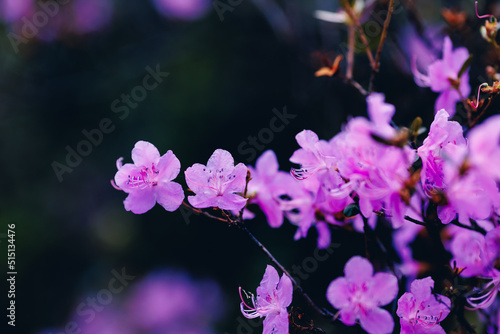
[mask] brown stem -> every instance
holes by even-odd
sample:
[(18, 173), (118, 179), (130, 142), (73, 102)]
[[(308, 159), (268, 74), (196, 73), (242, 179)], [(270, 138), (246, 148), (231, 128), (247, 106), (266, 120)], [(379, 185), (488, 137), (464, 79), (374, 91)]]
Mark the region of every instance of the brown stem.
[(379, 71), (380, 63), (381, 52), (386, 38), (388, 29), (392, 15), (394, 7), (394, 0), (390, 0), (388, 8), (388, 12), (385, 20), (382, 33), (380, 39), (375, 58), (375, 66), (372, 70), (369, 87), (369, 92), (373, 92), (373, 83), (376, 73)]
[(195, 208), (183, 201), (182, 204), (183, 205), (194, 212), (198, 214), (201, 214), (206, 216), (212, 219), (220, 221), (227, 223), (235, 223), (235, 221), (228, 219), (223, 218), (212, 215), (207, 212), (200, 209)]
[(354, 54), (356, 30), (354, 25), (350, 24), (348, 27), (348, 47), (347, 64), (347, 68), (346, 75), (347, 79), (352, 79), (354, 62)]
[(347, 77), (343, 77), (340, 73), (339, 76), (339, 78), (343, 78), (345, 82), (346, 83), (353, 86), (355, 88), (364, 96), (368, 96), (368, 92), (361, 86), (361, 84), (356, 81), (352, 79), (348, 79)]
[(275, 265), (285, 274), (289, 277), (292, 283), (299, 292), (306, 300), (310, 307), (316, 311), (320, 315), (332, 321), (336, 320), (335, 319), (335, 315), (325, 309), (318, 307), (306, 293), (303, 289), (290, 274), (267, 249), (243, 224), (241, 220), (241, 215), (235, 218), (238, 220), (231, 219), (227, 213), (223, 209), (222, 212), (226, 218), (217, 217), (210, 214), (202, 210), (193, 207), (183, 201), (183, 205), (192, 210), (198, 214), (202, 214), (212, 219), (218, 220), (226, 223), (235, 224), (249, 236), (252, 241), (258, 245), (260, 249), (264, 252), (274, 265)]
[[(449, 223), (469, 230), (478, 232), (484, 235), (486, 232), (485, 230), (478, 226), (477, 227), (465, 225), (456, 220)], [(413, 223), (426, 227), (428, 226), (427, 222), (423, 222), (415, 219), (408, 216), (405, 216), (404, 219)]]
[(242, 224), (237, 224), (250, 238), (267, 256), (271, 261), (274, 264), (284, 273), (289, 277), (292, 283), (299, 292), (306, 300), (310, 307), (314, 309), (318, 314), (330, 320), (334, 319), (335, 315), (328, 311), (317, 306), (302, 288), (291, 275), (274, 257), (260, 241)]
[(494, 95), (488, 99), (488, 101), (487, 105), (483, 108), (482, 109), (481, 113), (469, 124), (469, 129), (475, 126), (485, 113), (497, 95), (496, 93), (495, 95)]
[(359, 35), (364, 46), (371, 65), (372, 69), (376, 67), (374, 59), (372, 54), (365, 34), (358, 18), (352, 9), (352, 8), (348, 2), (348, 0), (343, 0), (343, 3), (345, 7), (346, 12), (351, 20), (354, 22), (356, 28)]

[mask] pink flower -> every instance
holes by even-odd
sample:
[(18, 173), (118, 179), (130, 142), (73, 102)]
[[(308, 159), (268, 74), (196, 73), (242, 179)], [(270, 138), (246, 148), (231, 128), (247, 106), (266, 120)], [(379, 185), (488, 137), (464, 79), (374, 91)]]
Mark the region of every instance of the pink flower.
[(498, 204), (499, 198), (498, 189), (494, 180), (485, 173), (478, 169), (467, 165), (467, 148), (463, 146), (448, 145), (443, 149), (441, 155), (446, 158), (442, 165), (444, 177), (443, 179), (445, 186), (444, 192), (446, 199), (446, 205), (442, 205), (438, 207), (438, 216), (442, 223), (446, 224), (454, 220), (457, 215), (460, 223), (467, 224), (470, 219), (481, 220), (489, 218)]
[(421, 172), (422, 187), (428, 196), (431, 196), (434, 190), (444, 190), (444, 177), (443, 166), (445, 159), (442, 152), (448, 145), (461, 146), (465, 146), (466, 142), (463, 136), (463, 132), (462, 128), (458, 122), (448, 120), (450, 116), (446, 110), (442, 109), (437, 112), (431, 125), (430, 130), (422, 145), (418, 148), (417, 153), (422, 160), (423, 166)]
[(487, 248), (485, 237), (481, 233), (464, 229), (460, 229), (454, 236), (449, 248), (450, 251), (454, 256), (450, 263), (456, 262), (456, 266), (460, 268), (465, 267), (465, 270), (460, 275), (464, 277), (470, 277), (483, 274), (491, 265), (496, 252), (492, 249)]
[(113, 185), (116, 189), (121, 190), (129, 194), (124, 202), (125, 209), (136, 214), (141, 214), (150, 210), (157, 202), (161, 205), (168, 211), (175, 211), (181, 204), (184, 198), (183, 190), (181, 185), (172, 181), (178, 174), (180, 170), (180, 162), (174, 154), (170, 150), (161, 157), (159, 152), (155, 146), (148, 142), (142, 141), (138, 141), (135, 145), (132, 151), (132, 159), (135, 164), (128, 164), (122, 165), (123, 158), (117, 159), (117, 165), (118, 171), (115, 176)]
[(358, 319), (361, 326), (366, 332), (372, 334), (378, 334), (391, 333), (394, 328), (394, 322), (390, 313), (380, 307), (388, 304), (397, 297), (398, 289), (398, 283), (397, 279), (394, 275), (387, 273), (377, 273), (373, 276), (373, 266), (368, 260), (359, 256), (353, 256), (346, 264), (344, 268), (345, 277), (340, 277), (331, 282), (327, 290), (326, 296), (328, 300), (335, 308), (339, 309), (340, 320), (345, 324), (349, 326), (354, 325)]
[(211, 2), (207, 0), (152, 0), (153, 4), (156, 8), (159, 13), (167, 18), (170, 18), (186, 20), (195, 20), (200, 18), (206, 14), (209, 11)]
[(361, 117), (357, 117), (350, 120), (343, 131), (333, 138), (332, 143), (338, 162), (338, 170), (343, 179), (348, 180), (351, 189), (355, 191), (359, 198), (359, 206), (363, 216), (369, 218), (374, 215), (374, 211), (384, 211), (391, 219), (392, 225), (396, 228), (402, 225), (404, 216), (407, 209), (406, 203), (402, 199), (400, 193), (405, 187), (405, 183), (410, 178), (409, 168), (414, 160), (415, 152), (407, 146), (402, 148), (388, 145), (375, 141), (372, 136), (374, 134), (385, 139), (391, 139), (396, 131), (389, 126), (394, 108), (383, 101), (383, 95), (374, 93), (367, 98), (368, 110), (371, 120)]
[(468, 135), (468, 139), (470, 154), (469, 158), (471, 163), (497, 181), (500, 181), (500, 160), (500, 116), (496, 115), (487, 119), (481, 124), (473, 128)]
[(396, 132), (394, 128), (390, 124), (395, 111), (394, 105), (385, 102), (385, 98), (384, 94), (380, 93), (372, 93), (366, 97), (367, 107), (367, 112), (372, 124), (372, 132), (377, 135), (386, 139), (390, 139)]
[(287, 308), (292, 303), (293, 291), (293, 286), (289, 277), (283, 274), (280, 280), (278, 273), (274, 267), (268, 265), (264, 275), (257, 290), (257, 297), (251, 296), (253, 307), (247, 305), (243, 300), (240, 287), (240, 296), (242, 300), (240, 307), (243, 314), (246, 318), (250, 319), (258, 317), (265, 317), (263, 324), (263, 334), (289, 334), (289, 324)]
[(247, 194), (250, 198), (249, 203), (253, 203), (258, 204), (261, 209), (267, 217), (268, 222), (271, 227), (279, 227), (283, 223), (284, 217), (280, 204), (282, 196), (289, 196), (292, 187), (297, 187), (299, 186), (289, 173), (278, 170), (279, 165), (275, 153), (271, 150), (266, 151), (257, 159), (255, 169), (248, 165), (251, 175), (251, 179), (248, 184)]
[(431, 277), (425, 277), (427, 278), (414, 280), (411, 284), (411, 292), (406, 292), (398, 301), (398, 305), (397, 314), (400, 318), (401, 328), (401, 334), (445, 334), (444, 329), (440, 326), (440, 322), (447, 317), (450, 311), (451, 302), (449, 298), (441, 295), (436, 295), (432, 293), (434, 282)]
[(485, 278), (491, 279), (490, 280), (479, 294), (479, 295), (468, 297), (467, 300), (468, 304), (472, 307), (465, 307), (470, 310), (484, 309), (488, 309), (495, 301), (500, 289), (500, 270), (492, 269)]
[(189, 188), (197, 195), (188, 197), (190, 204), (197, 208), (217, 207), (226, 210), (240, 210), (246, 205), (247, 199), (241, 196), (244, 191), (246, 184), (247, 167), (242, 162), (234, 167), (234, 160), (231, 154), (227, 151), (220, 149), (216, 149), (208, 161), (206, 166), (201, 164), (197, 163), (190, 167), (185, 171), (186, 181)]
[(455, 113), (455, 107), (456, 103), (470, 94), (470, 87), (469, 83), (468, 68), (459, 79), (458, 75), (460, 70), (465, 62), (468, 58), (469, 54), (466, 48), (462, 47), (453, 50), (453, 46), (450, 38), (446, 35), (443, 45), (443, 58), (435, 61), (428, 66), (428, 76), (426, 76), (416, 70), (416, 64), (412, 65), (415, 78), (415, 82), (420, 86), (425, 87), (430, 87), (432, 91), (441, 93), (438, 97), (435, 104), (435, 111), (445, 109), (452, 117)]
[(331, 143), (324, 140), (319, 140), (317, 134), (310, 130), (303, 130), (295, 137), (301, 148), (295, 151), (290, 159), (292, 163), (300, 164), (301, 168), (291, 170), (292, 175), (299, 180), (305, 180), (306, 188), (310, 190), (314, 193), (318, 190), (320, 182), (315, 175), (318, 171), (323, 171), (335, 166), (336, 160)]

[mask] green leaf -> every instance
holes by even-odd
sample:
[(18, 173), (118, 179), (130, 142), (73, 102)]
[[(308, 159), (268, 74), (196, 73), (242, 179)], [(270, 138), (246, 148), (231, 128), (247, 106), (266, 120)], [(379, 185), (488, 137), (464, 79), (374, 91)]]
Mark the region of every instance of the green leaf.
[(460, 78), (463, 74), (470, 66), (472, 61), (473, 55), (470, 55), (464, 63), (461, 68), (458, 74), (458, 78)]
[(360, 210), (358, 204), (354, 203), (351, 203), (345, 208), (343, 212), (344, 216), (348, 217), (352, 217), (355, 216), (360, 213)]

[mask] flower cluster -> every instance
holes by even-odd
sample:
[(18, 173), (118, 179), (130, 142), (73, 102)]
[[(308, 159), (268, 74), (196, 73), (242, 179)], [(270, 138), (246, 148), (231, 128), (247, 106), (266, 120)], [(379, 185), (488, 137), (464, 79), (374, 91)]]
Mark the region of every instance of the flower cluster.
[[(304, 129), (295, 136), (298, 147), (288, 160), (296, 166), (288, 172), (280, 170), (276, 152), (267, 149), (251, 167), (235, 162), (230, 152), (216, 148), (206, 165), (195, 163), (184, 171), (188, 204), (182, 186), (174, 181), (180, 171), (180, 162), (170, 150), (163, 157), (151, 143), (139, 141), (132, 151), (133, 164), (123, 164), (120, 157), (113, 185), (129, 195), (124, 202), (126, 210), (139, 214), (146, 212), (158, 203), (168, 211), (174, 211), (182, 204), (198, 213), (238, 226), (247, 232), (283, 273), (281, 279), (273, 266), (267, 266), (256, 296), (240, 291), (242, 314), (247, 318), (264, 318), (263, 334), (288, 334), (292, 324), (299, 329), (313, 329), (289, 321), (302, 318), (287, 309), (291, 305), (294, 285), (299, 288), (298, 284), (246, 227), (259, 207), (271, 228), (279, 228), (287, 220), (297, 227), (294, 239), (306, 238), (312, 226), (317, 230), (317, 248), (328, 248), (332, 239), (332, 231), (343, 230), (365, 233), (367, 257), (353, 256), (345, 263), (344, 276), (335, 278), (326, 289), (326, 298), (338, 312), (334, 315), (316, 306), (303, 291), (299, 290), (318, 313), (349, 326), (358, 325), (369, 334), (393, 333), (395, 324), (388, 306), (393, 301), (403, 334), (446, 333), (440, 323), (452, 312), (464, 312), (463, 308), (498, 313), (495, 305), (500, 287), (500, 228), (498, 224), (500, 213), (500, 116), (482, 117), (500, 88), (500, 82), (481, 84), (482, 92), (490, 94), (487, 100), (467, 100), (471, 91), (469, 81), (470, 55), (465, 47), (454, 48), (450, 38), (444, 37), (442, 57), (430, 63), (424, 74), (418, 70), (415, 59), (412, 69), (416, 83), (440, 94), (435, 103), (434, 118), (428, 131), (422, 127), (423, 120), (417, 117), (410, 128), (396, 126), (392, 120), (397, 108), (386, 101), (383, 93), (371, 92), (366, 94), (367, 116), (350, 118), (339, 133), (326, 141), (311, 130)], [(454, 280), (470, 284), (460, 304), (453, 301), (458, 289), (442, 281), (436, 282), (428, 275), (433, 261), (414, 257), (412, 243), (419, 237), (429, 239), (444, 255), (439, 259)], [(355, 1), (352, 9), (346, 1), (345, 8), (335, 13), (316, 11), (316, 17), (333, 22), (343, 22), (354, 28), (354, 20), (363, 22), (375, 1)], [(459, 100), (467, 109), (467, 126), (452, 118), (456, 113)], [(385, 258), (370, 257), (368, 244), (373, 240)], [(441, 295), (432, 292), (440, 286), (445, 287)], [(380, 229), (391, 235), (379, 238)], [(405, 283), (410, 288), (399, 294)], [(490, 32), (490, 41), (499, 49)], [(337, 61), (334, 75), (341, 69)]]

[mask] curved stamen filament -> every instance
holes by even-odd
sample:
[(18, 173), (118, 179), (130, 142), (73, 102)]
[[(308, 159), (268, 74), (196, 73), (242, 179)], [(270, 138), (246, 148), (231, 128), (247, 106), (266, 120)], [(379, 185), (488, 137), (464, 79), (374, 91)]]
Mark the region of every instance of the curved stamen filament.
[(438, 325), (440, 322), (442, 315), (443, 312), (441, 310), (439, 317), (430, 315), (419, 315), (420, 311), (421, 310), (417, 310), (417, 319), (415, 320), (415, 324), (418, 324), (419, 322), (425, 327), (431, 327), (435, 325)]
[(475, 1), (475, 10), (477, 17), (481, 19), (483, 18), (494, 17), (494, 16), (490, 14), (486, 14), (481, 16), (478, 14), (478, 1)]
[[(256, 311), (256, 308), (255, 307), (251, 307), (248, 305), (247, 305), (242, 296), (242, 289), (243, 288), (239, 287), (239, 292), (240, 298), (242, 302), (242, 304), (248, 308), (249, 310), (253, 310)], [(246, 295), (247, 299), (248, 298), (248, 294), (244, 291)], [(253, 298), (252, 299), (253, 301)]]
[(500, 279), (493, 279), (493, 280), (487, 284), (482, 292), (482, 295), (475, 297), (471, 297), (467, 298), (467, 302), (473, 307), (471, 308), (466, 306), (465, 308), (469, 310), (474, 310), (488, 308), (495, 301), (498, 291), (500, 284)]
[(479, 100), (481, 89), (481, 87), (485, 86), (489, 86), (488, 85), (487, 83), (482, 83), (478, 88), (477, 99), (475, 104), (473, 100), (472, 103), (472, 104), (476, 110), (479, 106)]

